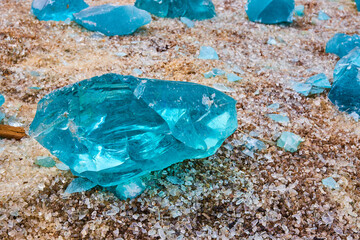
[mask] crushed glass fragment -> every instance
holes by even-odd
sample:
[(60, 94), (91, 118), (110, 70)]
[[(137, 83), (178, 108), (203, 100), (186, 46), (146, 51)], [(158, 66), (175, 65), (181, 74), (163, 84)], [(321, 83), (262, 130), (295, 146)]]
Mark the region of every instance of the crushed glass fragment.
[(248, 2), (245, 9), (250, 21), (262, 23), (267, 24), (290, 23), (293, 21), (293, 13), (295, 6), (294, 0), (248, 0)]
[(296, 152), (297, 151), (300, 144), (300, 143), (304, 141), (301, 137), (293, 133), (289, 132), (282, 132), (281, 136), (280, 137), (277, 142), (277, 146), (282, 148), (286, 151), (292, 152)]

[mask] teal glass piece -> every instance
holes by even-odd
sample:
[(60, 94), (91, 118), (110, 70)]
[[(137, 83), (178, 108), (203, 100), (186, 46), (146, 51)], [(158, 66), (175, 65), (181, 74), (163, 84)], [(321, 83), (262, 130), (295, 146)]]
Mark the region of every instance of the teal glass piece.
[(333, 75), (334, 83), (345, 73), (347, 68), (351, 65), (356, 65), (354, 66), (360, 67), (360, 47), (355, 47), (349, 54), (341, 58), (337, 63), (335, 67)]
[(291, 23), (293, 20), (293, 13), (295, 6), (294, 0), (248, 0), (246, 8), (246, 12), (250, 21), (268, 24)]
[(145, 11), (130, 5), (117, 6), (108, 4), (98, 6), (86, 8), (80, 12), (74, 14), (74, 20), (80, 25), (91, 31), (95, 31), (100, 32), (108, 36), (123, 35), (129, 35), (134, 33), (138, 28), (147, 24), (151, 22), (151, 18), (150, 14)]
[(305, 10), (304, 5), (297, 5), (299, 6), (295, 6), (295, 14), (300, 17), (304, 16), (304, 8)]
[(308, 96), (310, 94), (312, 87), (312, 85), (310, 84), (297, 82), (293, 82), (292, 85), (293, 90), (294, 90), (299, 93), (305, 96)]
[(170, 18), (185, 17), (191, 20), (203, 20), (213, 18), (216, 14), (214, 5), (211, 0), (160, 0), (162, 1), (156, 0), (136, 0), (135, 6), (141, 9), (143, 9), (159, 17), (166, 17)]
[(70, 170), (70, 168), (65, 164), (61, 162), (60, 163), (56, 163), (56, 165), (55, 165), (59, 170), (66, 171)]
[(39, 103), (36, 115), (30, 127), (29, 134), (45, 147), (62, 162), (69, 166), (74, 175), (84, 177), (101, 186), (113, 186), (126, 183), (133, 178), (139, 177), (153, 171), (160, 170), (186, 159), (204, 158), (214, 154), (226, 138), (232, 134), (237, 128), (236, 101), (225, 94), (212, 88), (193, 83), (166, 81), (125, 76), (114, 74), (107, 74), (76, 83), (57, 90), (44, 97)]
[(4, 113), (0, 111), (0, 123), (5, 117), (5, 113)]
[(206, 46), (202, 46), (200, 49), (200, 53), (198, 57), (199, 59), (212, 60), (219, 60), (219, 58), (217, 52), (212, 47)]
[(327, 77), (324, 73), (320, 73), (320, 74), (315, 75), (309, 78), (306, 82), (307, 84), (311, 84), (313, 87), (322, 88), (331, 88), (331, 85)]
[(37, 157), (37, 158), (35, 162), (36, 165), (44, 167), (49, 167), (47, 168), (53, 167), (57, 164), (56, 163), (51, 157), (42, 156), (41, 156)]
[(181, 17), (180, 19), (182, 23), (184, 23), (188, 28), (192, 28), (196, 25), (195, 24), (193, 21), (186, 17)]
[(271, 119), (275, 121), (276, 122), (283, 123), (285, 124), (290, 122), (289, 118), (287, 116), (279, 114), (268, 114), (267, 116)]
[(139, 178), (135, 178), (126, 183), (120, 184), (116, 187), (115, 191), (115, 195), (122, 200), (131, 199), (132, 199), (138, 196), (143, 192), (146, 190), (146, 184)]
[(340, 189), (340, 187), (338, 183), (331, 177), (327, 177), (329, 178), (322, 179), (322, 184), (327, 187), (331, 189), (336, 190)]
[(301, 142), (303, 142), (303, 139), (299, 136), (293, 133), (289, 132), (282, 132), (281, 136), (280, 137), (277, 141), (277, 146), (282, 148), (286, 151), (292, 152), (296, 152)]
[(245, 143), (246, 142), (245, 146), (248, 150), (255, 151), (259, 151), (263, 150), (267, 148), (265, 143), (257, 139), (245, 136), (243, 139)]
[(96, 184), (85, 178), (83, 178), (79, 177), (72, 180), (72, 182), (70, 183), (65, 191), (65, 193), (71, 194), (74, 193), (82, 192), (87, 191), (95, 187), (98, 184)]
[(236, 82), (241, 80), (243, 78), (238, 76), (238, 75), (231, 73), (230, 73), (226, 75), (228, 81), (231, 82)]
[(5, 102), (5, 98), (1, 93), (0, 96), (0, 108)]
[(211, 78), (215, 76), (212, 71), (211, 71), (204, 73), (204, 77), (208, 79), (209, 78)]
[(226, 74), (227, 73), (223, 70), (217, 68), (213, 68), (212, 71), (215, 77), (216, 76), (222, 76)]
[(297, 82), (293, 83), (292, 88), (299, 93), (305, 96), (306, 96), (323, 93), (325, 89), (327, 89), (331, 88), (331, 85), (326, 75), (322, 73), (313, 76), (308, 79), (305, 83), (301, 83)]
[(355, 0), (355, 2), (357, 6), (357, 10), (360, 11), (360, 0)]
[(351, 51), (356, 47), (360, 47), (360, 35), (355, 34), (351, 36), (341, 33), (337, 33), (327, 42), (326, 47), (326, 52), (328, 53), (332, 53), (337, 55), (341, 58), (348, 54)]
[(133, 68), (132, 74), (135, 75), (139, 76), (143, 74), (143, 71), (139, 69), (135, 68), (134, 70)]
[(64, 21), (67, 19), (73, 20), (73, 14), (79, 12), (89, 6), (82, 0), (33, 0), (32, 4), (31, 11), (34, 16), (40, 20), (49, 21), (47, 20), (60, 21)]
[(318, 19), (324, 21), (331, 19), (324, 11), (320, 10), (318, 14)]
[(166, 180), (175, 185), (183, 185), (184, 183), (185, 182), (177, 177), (173, 176), (168, 176), (167, 175)]
[(268, 45), (276, 45), (277, 43), (277, 42), (274, 38), (270, 37), (267, 42)]
[(268, 108), (273, 110), (277, 110), (280, 106), (280, 104), (278, 103), (274, 103), (270, 105), (269, 104)]

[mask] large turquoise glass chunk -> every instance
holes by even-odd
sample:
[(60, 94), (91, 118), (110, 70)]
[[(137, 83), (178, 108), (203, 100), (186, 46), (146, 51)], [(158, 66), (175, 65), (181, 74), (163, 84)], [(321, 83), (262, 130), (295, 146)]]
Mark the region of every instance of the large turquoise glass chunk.
[(332, 103), (336, 105), (340, 109), (338, 110), (344, 111), (350, 114), (354, 112), (360, 116), (360, 52), (360, 48), (356, 48), (347, 55), (348, 56), (343, 57), (337, 64), (334, 71), (334, 82), (328, 96)]
[(355, 2), (357, 6), (357, 10), (360, 11), (360, 0), (355, 0)]
[(211, 0), (160, 0), (162, 1), (156, 0), (136, 0), (135, 5), (137, 7), (145, 10), (159, 17), (169, 17), (167, 18), (185, 17), (194, 20), (203, 20), (213, 18), (216, 14), (214, 5)]
[(78, 13), (74, 14), (75, 21), (82, 26), (91, 31), (95, 31), (100, 32), (108, 36), (123, 35), (129, 35), (134, 33), (138, 28), (151, 22), (151, 18), (150, 14), (145, 11), (129, 5), (118, 6), (108, 4), (92, 7), (87, 8)]
[(291, 23), (293, 20), (293, 14), (295, 6), (294, 0), (248, 0), (246, 8), (246, 12), (250, 21), (268, 24)]
[(88, 5), (82, 0), (33, 0), (31, 10), (32, 14), (40, 20), (44, 20), (46, 21), (50, 20), (57, 21), (64, 21), (67, 19), (73, 19), (73, 14), (78, 12), (88, 7)]
[(326, 52), (328, 53), (332, 53), (337, 55), (341, 58), (348, 54), (348, 53), (356, 47), (360, 47), (360, 35), (355, 34), (351, 36), (341, 33), (337, 33), (327, 42), (326, 47)]
[(237, 129), (236, 100), (213, 88), (193, 83), (166, 81), (125, 76), (114, 74), (107, 74), (76, 83), (57, 90), (44, 97), (39, 103), (36, 115), (30, 127), (30, 135), (68, 166), (75, 175), (84, 177), (101, 186), (110, 186), (125, 184), (131, 180), (156, 170), (160, 170), (185, 159), (204, 158), (214, 154), (226, 138)]

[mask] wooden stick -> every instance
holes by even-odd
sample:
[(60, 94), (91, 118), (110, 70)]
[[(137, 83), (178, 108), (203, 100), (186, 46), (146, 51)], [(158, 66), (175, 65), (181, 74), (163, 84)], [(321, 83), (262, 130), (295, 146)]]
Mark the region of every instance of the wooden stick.
[(8, 125), (4, 125), (0, 124), (0, 138), (4, 138), (13, 139), (19, 140), (24, 137), (27, 136), (25, 132), (25, 129), (21, 127), (13, 127)]

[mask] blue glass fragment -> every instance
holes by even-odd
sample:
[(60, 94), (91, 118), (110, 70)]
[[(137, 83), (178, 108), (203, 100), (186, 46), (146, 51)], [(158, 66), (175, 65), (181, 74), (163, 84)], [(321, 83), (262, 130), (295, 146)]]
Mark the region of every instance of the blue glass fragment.
[(277, 42), (274, 38), (270, 37), (267, 42), (268, 45), (276, 45), (277, 43)]
[(88, 5), (82, 0), (33, 0), (31, 10), (32, 14), (36, 16), (40, 20), (49, 21), (47, 20), (60, 21), (64, 21), (67, 19), (73, 19), (73, 14), (78, 12), (88, 7)]
[(276, 122), (283, 123), (285, 124), (290, 122), (289, 118), (286, 116), (279, 114), (268, 114), (267, 116)]
[(195, 25), (195, 23), (191, 20), (190, 19), (185, 17), (181, 17), (180, 19), (182, 23), (183, 23), (189, 28), (193, 28)]
[(40, 157), (36, 157), (38, 158), (36, 159), (35, 164), (39, 166), (46, 167), (51, 168), (49, 167), (54, 167), (56, 163), (51, 157), (42, 156), (38, 156)]
[(280, 104), (278, 103), (274, 103), (270, 105), (269, 104), (268, 108), (273, 110), (277, 110), (280, 106)]
[(121, 184), (120, 184), (117, 186), (115, 191), (115, 195), (122, 200), (131, 199), (132, 199), (138, 196), (143, 192), (145, 191), (146, 187), (145, 183), (139, 178), (135, 178), (137, 179), (133, 179), (128, 182)]
[(227, 73), (223, 70), (217, 68), (213, 68), (212, 71), (212, 72), (214, 75), (215, 76), (222, 76), (226, 74)]
[(354, 112), (360, 115), (360, 57), (360, 48), (356, 48), (346, 56), (339, 60), (335, 68), (334, 73), (334, 80), (333, 85), (329, 93), (328, 97), (331, 101), (334, 104), (338, 107), (340, 111), (344, 111), (350, 114)]
[(277, 146), (282, 148), (286, 151), (292, 152), (296, 152), (301, 142), (303, 142), (303, 139), (299, 136), (293, 133), (289, 132), (282, 132), (281, 136), (280, 137), (277, 141)]
[(204, 77), (208, 79), (209, 78), (211, 78), (215, 76), (212, 71), (211, 71), (204, 73)]
[(198, 57), (199, 59), (212, 60), (218, 60), (219, 58), (217, 53), (214, 48), (207, 46), (202, 46), (200, 49), (200, 53)]
[(297, 5), (299, 6), (295, 6), (295, 14), (300, 17), (304, 16), (304, 5)]
[(74, 14), (74, 20), (80, 25), (91, 31), (95, 31), (100, 32), (108, 36), (123, 35), (129, 35), (134, 33), (138, 28), (147, 24), (151, 22), (151, 18), (150, 14), (145, 11), (130, 5), (117, 6), (108, 4), (98, 6), (86, 8), (80, 12)]
[(357, 6), (357, 10), (360, 11), (360, 0), (355, 0), (355, 2)]
[(177, 177), (173, 176), (167, 176), (166, 179), (168, 181), (175, 185), (183, 185), (184, 183), (185, 182)]
[(72, 193), (83, 192), (91, 189), (98, 185), (85, 178), (82, 178), (80, 177), (78, 178), (73, 179), (71, 183), (70, 183), (65, 191), (65, 193), (72, 194)]
[(45, 147), (62, 162), (69, 166), (74, 175), (84, 177), (101, 186), (113, 186), (126, 183), (133, 178), (137, 178), (152, 171), (160, 170), (185, 159), (204, 158), (214, 154), (226, 138), (232, 134), (237, 128), (236, 101), (223, 93), (212, 88), (192, 83), (166, 81), (125, 76), (114, 74), (107, 74), (76, 83), (57, 90), (44, 97), (39, 103), (36, 115), (30, 127), (29, 134)]
[(338, 183), (331, 177), (330, 177), (323, 179), (322, 182), (323, 185), (331, 189), (337, 190), (341, 188), (340, 187)]
[(356, 47), (360, 47), (360, 35), (355, 34), (351, 36), (341, 33), (337, 33), (327, 42), (326, 47), (326, 52), (328, 53), (332, 53), (337, 55), (341, 58), (348, 54), (348, 53)]
[(135, 5), (137, 7), (145, 10), (157, 16), (162, 17), (174, 18), (181, 17), (185, 17), (189, 19), (196, 20), (203, 20), (212, 18), (216, 15), (215, 8), (211, 0), (160, 0), (162, 1), (154, 0), (136, 0)]
[(238, 75), (231, 73), (230, 73), (226, 75), (227, 79), (229, 82), (234, 82), (239, 81), (243, 78), (238, 76)]
[(59, 170), (66, 171), (70, 170), (70, 168), (65, 164), (61, 162), (60, 163), (56, 163), (56, 165), (55, 165)]
[(331, 19), (324, 11), (320, 10), (318, 14), (318, 18), (319, 20), (323, 20), (323, 21)]
[(1, 93), (0, 96), (0, 108), (5, 102), (5, 98)]
[(313, 95), (322, 93), (325, 89), (327, 89), (331, 88), (331, 85), (326, 75), (322, 73), (313, 76), (308, 79), (305, 83), (301, 83), (295, 82), (292, 86), (295, 91), (305, 96)]
[(139, 69), (135, 68), (134, 70), (133, 68), (132, 74), (138, 76), (142, 75), (143, 73), (143, 71)]
[(327, 77), (324, 73), (320, 73), (320, 74), (315, 75), (309, 78), (306, 82), (308, 84), (310, 84), (315, 87), (322, 88), (331, 88), (331, 85)]
[(308, 96), (310, 94), (312, 87), (312, 85), (310, 84), (297, 82), (293, 82), (292, 85), (293, 90), (294, 90), (299, 93), (305, 96)]
[(263, 23), (266, 24), (291, 23), (293, 20), (293, 13), (295, 6), (294, 0), (248, 0), (246, 8), (246, 12), (248, 16), (250, 21)]

